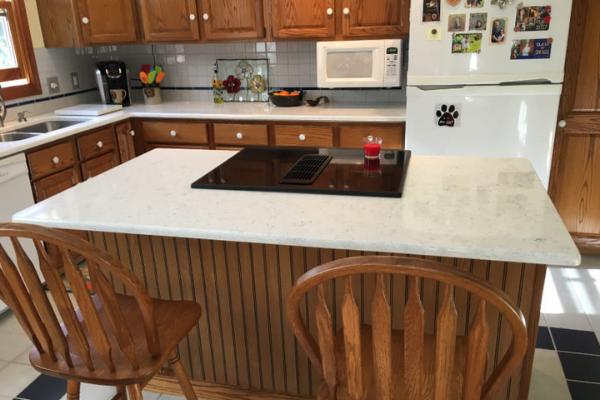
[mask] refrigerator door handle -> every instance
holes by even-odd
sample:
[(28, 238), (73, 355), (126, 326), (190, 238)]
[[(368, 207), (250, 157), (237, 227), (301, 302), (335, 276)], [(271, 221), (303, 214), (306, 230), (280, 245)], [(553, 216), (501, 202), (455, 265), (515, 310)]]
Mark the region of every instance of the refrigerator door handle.
[(431, 91), (444, 90), (459, 89), (463, 89), (468, 85), (428, 85), (426, 86), (414, 86), (418, 89), (422, 91)]
[(537, 85), (554, 84), (551, 80), (543, 78), (538, 79), (514, 81), (501, 82), (499, 86), (512, 86), (531, 85)]

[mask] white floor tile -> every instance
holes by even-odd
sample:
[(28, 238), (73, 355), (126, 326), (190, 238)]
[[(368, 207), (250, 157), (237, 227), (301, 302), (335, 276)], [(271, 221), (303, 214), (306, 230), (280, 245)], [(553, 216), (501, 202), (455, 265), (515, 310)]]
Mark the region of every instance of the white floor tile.
[(21, 355), (25, 351), (31, 348), (32, 344), (28, 337), (22, 332), (18, 333), (14, 333), (0, 332), (0, 360), (7, 361), (12, 361)]
[(9, 363), (4, 361), (0, 361), (0, 371), (6, 367)]
[(9, 310), (0, 315), (0, 332), (12, 333), (15, 334), (20, 333), (24, 333), (18, 321), (12, 312)]
[(29, 356), (31, 349), (34, 346), (31, 346), (28, 348), (16, 358), (12, 361), (15, 363), (23, 364), (26, 365), (30, 365)]
[(144, 391), (142, 392), (143, 396), (143, 399), (146, 400), (158, 400), (161, 396), (163, 394), (152, 392)]
[(0, 395), (7, 396), (16, 396), (23, 390), (33, 381), (37, 378), (40, 374), (30, 366), (18, 364), (9, 364), (0, 371)]
[(534, 357), (533, 372), (528, 400), (570, 400), (571, 398), (563, 370), (557, 352), (552, 350), (536, 349)]
[(572, 329), (591, 331), (593, 330), (589, 319), (576, 293), (576, 291), (565, 268), (554, 267), (550, 267), (546, 276), (542, 304), (542, 312), (545, 316), (549, 327), (554, 327)]
[(185, 397), (181, 397), (169, 395), (167, 394), (162, 394), (164, 395), (160, 396), (159, 400), (186, 400)]
[(541, 313), (540, 315), (539, 326), (548, 326), (548, 322), (547, 321), (544, 313)]
[(86, 384), (81, 384), (80, 391), (80, 400), (107, 400), (112, 398), (116, 393), (116, 388), (113, 386), (105, 386)]

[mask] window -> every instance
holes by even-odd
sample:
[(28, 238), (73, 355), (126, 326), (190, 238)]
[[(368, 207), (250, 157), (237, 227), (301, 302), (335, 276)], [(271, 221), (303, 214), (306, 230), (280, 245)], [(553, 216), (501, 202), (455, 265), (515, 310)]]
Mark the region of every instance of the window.
[(24, 0), (4, 1), (0, 0), (0, 83), (3, 95), (6, 100), (29, 96), (41, 93), (41, 88), (26, 14)]

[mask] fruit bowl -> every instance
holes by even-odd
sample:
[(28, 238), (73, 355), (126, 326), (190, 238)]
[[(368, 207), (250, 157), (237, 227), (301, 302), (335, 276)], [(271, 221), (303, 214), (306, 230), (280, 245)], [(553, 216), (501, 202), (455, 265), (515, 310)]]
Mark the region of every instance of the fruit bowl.
[(300, 106), (302, 103), (302, 99), (305, 92), (301, 90), (292, 92), (282, 91), (274, 91), (269, 93), (269, 97), (272, 103), (277, 106), (282, 107), (287, 107)]

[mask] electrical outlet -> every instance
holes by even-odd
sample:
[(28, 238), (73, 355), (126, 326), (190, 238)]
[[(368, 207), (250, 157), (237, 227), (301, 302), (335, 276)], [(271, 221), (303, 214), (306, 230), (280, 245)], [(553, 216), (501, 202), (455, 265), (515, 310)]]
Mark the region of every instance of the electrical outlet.
[(49, 77), (48, 79), (47, 77), (47, 82), (50, 94), (56, 94), (60, 93), (60, 87), (58, 79), (58, 77)]
[(71, 74), (72, 88), (75, 89), (79, 89), (80, 85), (80, 84), (77, 72), (72, 72)]

